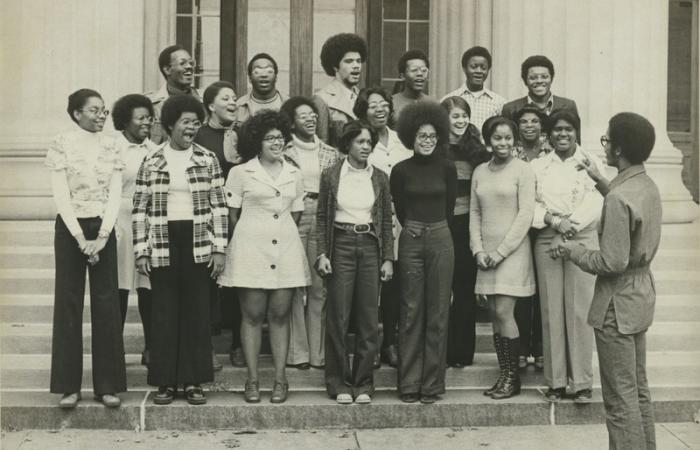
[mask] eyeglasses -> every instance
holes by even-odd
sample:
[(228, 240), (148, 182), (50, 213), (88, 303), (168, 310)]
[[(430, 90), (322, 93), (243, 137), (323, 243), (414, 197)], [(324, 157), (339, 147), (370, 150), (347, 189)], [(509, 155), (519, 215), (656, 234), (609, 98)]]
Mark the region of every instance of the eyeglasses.
[(418, 133), (416, 136), (417, 140), (425, 142), (426, 141), (437, 141), (438, 137), (437, 134)]
[(276, 141), (284, 143), (286, 141), (285, 140), (284, 136), (280, 135), (276, 136), (268, 136), (262, 139), (262, 141), (268, 143), (272, 143)]
[(106, 118), (110, 113), (110, 111), (105, 109), (91, 108), (86, 110), (85, 109), (81, 109), (80, 111), (85, 112), (87, 112), (93, 115), (98, 116), (104, 115)]
[(388, 102), (380, 102), (378, 103), (374, 102), (368, 104), (368, 110), (378, 110), (376, 109), (389, 110), (390, 106)]
[(540, 74), (538, 75), (528, 75), (527, 78), (528, 81), (549, 81), (552, 77), (548, 74)]
[(154, 118), (151, 116), (140, 116), (133, 118), (134, 122), (144, 124), (151, 124), (154, 122)]
[(600, 142), (603, 147), (604, 147), (608, 146), (606, 145), (611, 142), (611, 139), (606, 135), (602, 135), (600, 138)]

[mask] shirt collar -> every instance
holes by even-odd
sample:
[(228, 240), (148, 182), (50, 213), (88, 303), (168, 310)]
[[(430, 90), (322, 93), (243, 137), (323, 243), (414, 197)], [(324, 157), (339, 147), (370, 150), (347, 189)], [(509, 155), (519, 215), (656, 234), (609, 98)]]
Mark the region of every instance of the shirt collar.
[(611, 181), (610, 185), (610, 189), (620, 185), (629, 179), (640, 174), (647, 173), (643, 164), (639, 164), (637, 165), (633, 165), (629, 167), (618, 173), (618, 175)]
[[(554, 101), (554, 96), (550, 91), (549, 96), (544, 108), (541, 108), (541, 110), (545, 110), (551, 112), (552, 109), (553, 111)], [(527, 96), (527, 104), (531, 104), (537, 106), (537, 105), (532, 98), (528, 95)]]
[(373, 166), (368, 162), (366, 168), (362, 169), (357, 169), (351, 166), (346, 157), (343, 163), (340, 174), (340, 178), (342, 178), (350, 173), (363, 174), (370, 178), (373, 173)]
[(482, 90), (478, 91), (471, 91), (465, 83), (462, 95), (469, 95), (473, 97), (478, 98), (484, 95), (492, 99), (494, 98), (493, 92), (488, 89), (484, 87)]

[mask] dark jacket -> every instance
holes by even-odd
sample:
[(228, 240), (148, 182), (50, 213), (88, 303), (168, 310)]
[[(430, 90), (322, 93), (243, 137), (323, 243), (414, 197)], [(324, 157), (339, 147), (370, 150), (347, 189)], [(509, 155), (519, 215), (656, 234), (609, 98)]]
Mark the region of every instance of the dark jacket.
[[(334, 226), (337, 203), (337, 198), (341, 169), (345, 159), (342, 160), (322, 172), (318, 201), (316, 234), (317, 244), (317, 255), (325, 254), (330, 260), (333, 246)], [(389, 178), (385, 173), (375, 167), (372, 173), (371, 179), (375, 196), (375, 201), (371, 210), (372, 220), (379, 245), (380, 261), (394, 260), (392, 224), (392, 202), (390, 192)]]
[[(506, 103), (503, 107), (501, 115), (511, 120), (513, 120), (515, 113), (528, 104), (528, 97), (526, 96)], [(552, 95), (552, 111), (557, 110), (569, 110), (579, 115), (575, 101), (567, 98), (554, 95)]]

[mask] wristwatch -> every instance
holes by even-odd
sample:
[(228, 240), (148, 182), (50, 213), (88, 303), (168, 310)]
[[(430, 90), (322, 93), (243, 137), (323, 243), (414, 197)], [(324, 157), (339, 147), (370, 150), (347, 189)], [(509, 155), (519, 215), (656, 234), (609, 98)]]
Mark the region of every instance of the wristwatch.
[(110, 232), (109, 232), (105, 230), (100, 230), (98, 234), (98, 238), (102, 238), (105, 239), (109, 238)]

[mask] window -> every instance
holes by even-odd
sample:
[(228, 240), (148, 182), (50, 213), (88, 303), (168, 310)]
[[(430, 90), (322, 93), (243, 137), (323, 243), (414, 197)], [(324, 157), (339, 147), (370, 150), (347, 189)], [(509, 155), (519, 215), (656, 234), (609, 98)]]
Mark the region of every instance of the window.
[(220, 79), (220, 14), (221, 0), (177, 0), (176, 19), (176, 43), (188, 50), (196, 62), (194, 86), (198, 88), (207, 86), (213, 82)]
[(389, 93), (393, 92), (396, 83), (399, 79), (397, 65), (399, 59), (408, 49), (415, 49), (422, 50), (429, 58), (429, 0), (382, 0), (381, 34), (381, 80), (377, 80)]

